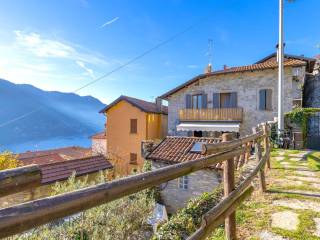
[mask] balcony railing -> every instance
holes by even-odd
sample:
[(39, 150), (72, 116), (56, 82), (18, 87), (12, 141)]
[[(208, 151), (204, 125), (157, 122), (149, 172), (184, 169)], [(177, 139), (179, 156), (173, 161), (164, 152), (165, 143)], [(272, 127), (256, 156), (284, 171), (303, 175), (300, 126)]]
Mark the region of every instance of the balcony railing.
[(179, 112), (179, 119), (182, 121), (238, 121), (242, 122), (243, 118), (243, 109), (241, 108), (213, 108), (209, 109), (181, 109)]

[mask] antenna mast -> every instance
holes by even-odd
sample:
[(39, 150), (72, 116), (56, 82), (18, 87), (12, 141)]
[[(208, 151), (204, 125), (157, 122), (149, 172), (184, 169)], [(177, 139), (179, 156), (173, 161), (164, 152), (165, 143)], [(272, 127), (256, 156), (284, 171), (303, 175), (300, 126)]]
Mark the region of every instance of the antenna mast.
[(213, 47), (213, 41), (212, 39), (208, 39), (208, 50), (207, 54), (208, 58), (208, 65), (212, 65), (212, 61)]

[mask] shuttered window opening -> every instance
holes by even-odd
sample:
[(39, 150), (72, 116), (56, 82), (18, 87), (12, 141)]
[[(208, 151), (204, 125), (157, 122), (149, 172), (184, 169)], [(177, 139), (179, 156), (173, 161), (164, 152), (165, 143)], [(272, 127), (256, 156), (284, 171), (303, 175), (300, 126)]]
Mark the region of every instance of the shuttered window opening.
[(213, 108), (237, 108), (237, 92), (230, 92), (228, 93), (213, 93)]
[(207, 94), (194, 94), (196, 95), (187, 94), (186, 97), (186, 109), (203, 109), (207, 108)]
[(137, 154), (135, 153), (130, 153), (130, 164), (132, 164), (136, 165), (137, 163)]
[(263, 89), (259, 90), (259, 110), (263, 110), (270, 111), (272, 110), (272, 90), (270, 89)]
[(130, 119), (130, 133), (132, 134), (136, 134), (137, 132), (137, 119)]

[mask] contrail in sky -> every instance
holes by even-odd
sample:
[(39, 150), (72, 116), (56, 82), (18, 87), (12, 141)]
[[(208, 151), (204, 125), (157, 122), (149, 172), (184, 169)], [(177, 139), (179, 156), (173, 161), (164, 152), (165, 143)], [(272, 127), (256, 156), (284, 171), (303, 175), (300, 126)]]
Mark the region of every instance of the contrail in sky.
[(98, 28), (103, 28), (107, 26), (108, 25), (109, 25), (113, 23), (119, 19), (119, 17), (116, 17), (111, 20), (106, 22), (102, 25)]

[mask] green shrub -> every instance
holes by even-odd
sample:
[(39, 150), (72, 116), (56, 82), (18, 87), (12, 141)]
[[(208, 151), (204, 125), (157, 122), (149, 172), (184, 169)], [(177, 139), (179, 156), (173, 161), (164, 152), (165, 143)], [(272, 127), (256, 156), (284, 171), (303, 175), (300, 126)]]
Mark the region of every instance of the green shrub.
[(223, 195), (223, 186), (219, 185), (214, 191), (209, 193), (205, 193), (198, 197), (189, 201), (186, 207), (178, 211), (176, 215), (172, 216), (169, 221), (166, 222), (159, 226), (156, 235), (153, 236), (153, 240), (177, 240), (184, 239), (195, 231), (201, 225), (202, 215), (208, 211), (216, 205), (221, 199)]
[[(152, 236), (152, 231), (151, 226), (148, 225), (147, 221), (151, 215), (154, 207), (154, 202), (147, 197), (146, 191), (143, 191), (136, 194), (119, 199), (82, 212), (68, 221), (56, 221), (46, 225), (36, 228), (29, 234), (14, 237), (13, 239), (41, 239), (49, 240), (58, 239), (73, 240), (104, 239), (108, 240), (119, 239), (145, 239), (147, 235)], [(68, 181), (56, 183), (53, 188), (52, 195), (63, 193), (89, 186), (93, 184), (93, 182), (89, 183), (87, 178), (80, 180), (76, 180), (74, 173), (68, 180)], [(95, 182), (102, 183), (106, 181), (102, 172)]]

